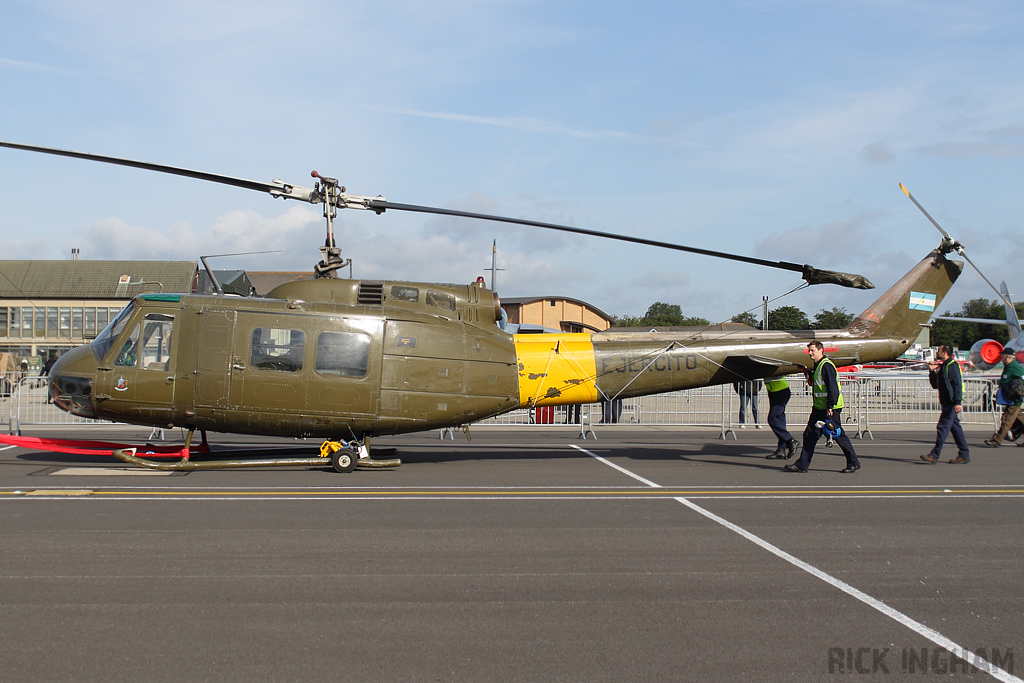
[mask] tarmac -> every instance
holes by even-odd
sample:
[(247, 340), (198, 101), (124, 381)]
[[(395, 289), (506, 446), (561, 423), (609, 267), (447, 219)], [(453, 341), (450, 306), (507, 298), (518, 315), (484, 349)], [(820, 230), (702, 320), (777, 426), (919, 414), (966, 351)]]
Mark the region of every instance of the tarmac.
[[(746, 429), (724, 442), (713, 429), (595, 425), (598, 439), (580, 440), (578, 427), (476, 428), (441, 441), (437, 431), (373, 440), (372, 447), (396, 447), (401, 467), (340, 474), (327, 467), (163, 473), (131, 467), (109, 458), (52, 453), (0, 446), (0, 678), (6, 681), (378, 681), (463, 681), (784, 680), (936, 678), (1017, 680), (1015, 657), (1024, 657), (1024, 448), (982, 446), (991, 430), (968, 426), (972, 463), (947, 464), (957, 453), (950, 439), (938, 465), (919, 461), (935, 439), (932, 425), (873, 428), (874, 439), (853, 441), (864, 468), (844, 476), (839, 448), (819, 446), (808, 474), (782, 472), (784, 462), (764, 458), (775, 446), (770, 430)], [(215, 457), (315, 454), (319, 441), (212, 435)], [(145, 443), (149, 428), (25, 428), (25, 435)]]

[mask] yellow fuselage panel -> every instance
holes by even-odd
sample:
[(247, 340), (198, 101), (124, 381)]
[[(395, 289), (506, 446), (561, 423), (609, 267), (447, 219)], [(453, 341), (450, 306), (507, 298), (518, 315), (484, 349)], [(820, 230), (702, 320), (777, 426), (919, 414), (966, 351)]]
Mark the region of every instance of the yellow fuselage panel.
[(559, 405), (596, 402), (598, 395), (596, 384), (596, 367), (594, 349), (590, 334), (566, 333), (562, 334), (526, 334), (514, 335), (519, 377), (519, 396), (521, 406), (536, 405)]

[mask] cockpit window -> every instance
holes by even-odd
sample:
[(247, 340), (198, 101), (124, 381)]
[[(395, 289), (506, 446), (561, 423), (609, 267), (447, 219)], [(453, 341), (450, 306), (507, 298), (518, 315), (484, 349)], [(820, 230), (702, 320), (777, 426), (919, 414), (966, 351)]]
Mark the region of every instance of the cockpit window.
[(391, 298), (394, 300), (412, 302), (417, 302), (419, 298), (419, 289), (416, 287), (401, 285), (393, 285), (391, 288)]
[(140, 325), (136, 325), (131, 334), (125, 339), (117, 356), (114, 362), (114, 366), (127, 367), (133, 367), (137, 364), (138, 358), (138, 349), (140, 334)]
[(102, 361), (110, 350), (117, 338), (121, 333), (135, 309), (135, 303), (130, 303), (107, 325), (91, 344), (91, 348), (98, 359)]
[(425, 304), (447, 310), (452, 311), (456, 310), (456, 300), (455, 296), (449, 293), (427, 290), (425, 294)]
[(145, 316), (145, 325), (143, 333), (143, 355), (141, 365), (142, 369), (165, 371), (171, 369), (171, 343), (174, 317), (169, 315), (154, 313), (150, 313)]

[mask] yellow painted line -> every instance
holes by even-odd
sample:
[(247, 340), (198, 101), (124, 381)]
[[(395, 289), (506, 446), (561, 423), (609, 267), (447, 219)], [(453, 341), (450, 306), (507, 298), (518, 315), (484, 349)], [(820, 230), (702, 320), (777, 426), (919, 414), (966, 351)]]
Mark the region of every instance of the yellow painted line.
[(130, 497), (149, 496), (184, 497), (242, 497), (301, 496), (305, 497), (368, 496), (391, 497), (397, 496), (424, 497), (436, 496), (539, 497), (587, 497), (596, 496), (619, 497), (649, 497), (728, 496), (842, 495), (854, 497), (865, 495), (1002, 494), (1024, 494), (1024, 488), (980, 489), (752, 489), (727, 490), (717, 489), (704, 490), (656, 488), (643, 489), (575, 490), (377, 490), (372, 489), (319, 491), (287, 490), (264, 491), (174, 490), (66, 490), (56, 489), (21, 491), (2, 491), (0, 495), (63, 496), (125, 496)]

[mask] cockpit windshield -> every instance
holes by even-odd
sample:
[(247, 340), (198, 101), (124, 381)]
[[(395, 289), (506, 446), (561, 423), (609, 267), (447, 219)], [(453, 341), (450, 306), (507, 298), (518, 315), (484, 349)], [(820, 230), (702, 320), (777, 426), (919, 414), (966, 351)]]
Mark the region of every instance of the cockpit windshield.
[(115, 319), (110, 322), (102, 331), (91, 344), (91, 347), (98, 360), (102, 361), (134, 312), (136, 307), (134, 300), (120, 312)]

